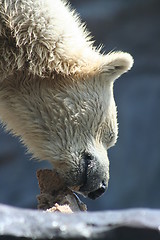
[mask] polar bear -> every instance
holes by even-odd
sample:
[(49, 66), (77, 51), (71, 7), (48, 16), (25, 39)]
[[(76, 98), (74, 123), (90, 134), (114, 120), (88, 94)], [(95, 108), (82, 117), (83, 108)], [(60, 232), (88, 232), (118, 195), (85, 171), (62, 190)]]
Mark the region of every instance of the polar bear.
[(130, 54), (122, 52), (112, 52), (105, 55), (100, 53), (100, 49), (94, 47), (90, 35), (76, 13), (71, 8), (68, 3), (62, 0), (0, 0), (0, 117), (7, 130), (20, 137), (35, 159), (50, 161), (58, 173), (65, 181), (68, 187), (92, 199), (99, 197), (107, 188), (109, 177), (109, 162), (107, 154), (107, 150), (116, 143), (117, 136), (118, 132), (116, 107), (113, 94), (113, 85), (115, 80), (122, 74), (128, 71), (133, 66), (133, 59)]

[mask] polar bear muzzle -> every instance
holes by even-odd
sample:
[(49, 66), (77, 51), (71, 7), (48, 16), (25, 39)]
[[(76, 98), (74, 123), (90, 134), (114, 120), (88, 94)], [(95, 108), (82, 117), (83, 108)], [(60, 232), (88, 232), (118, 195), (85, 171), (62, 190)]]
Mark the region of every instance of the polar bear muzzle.
[(80, 188), (78, 192), (85, 196), (86, 197), (88, 197), (93, 200), (101, 196), (105, 191), (107, 189), (109, 177), (109, 168), (108, 159), (101, 159), (87, 152), (86, 151), (83, 155), (83, 170), (84, 168), (83, 177), (83, 184)]

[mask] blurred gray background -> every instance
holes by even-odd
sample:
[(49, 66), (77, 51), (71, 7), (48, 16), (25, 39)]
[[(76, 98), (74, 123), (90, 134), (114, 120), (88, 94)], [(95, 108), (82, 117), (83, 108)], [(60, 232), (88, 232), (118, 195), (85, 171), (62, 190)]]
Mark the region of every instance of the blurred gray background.
[[(137, 207), (143, 207), (160, 208), (160, 110), (159, 106), (160, 102), (160, 62), (159, 58), (160, 54), (160, 0), (73, 0), (70, 1), (80, 14), (82, 20), (86, 22), (89, 30), (94, 37), (96, 45), (103, 44), (104, 46), (103, 51), (108, 52), (112, 50), (120, 50), (129, 52), (133, 55), (135, 62), (133, 69), (128, 73), (116, 81), (114, 89), (115, 98), (118, 108), (119, 134), (119, 138), (116, 146), (109, 150), (110, 166), (110, 179), (108, 191), (102, 197), (95, 201), (83, 199), (88, 205), (88, 210), (98, 210), (115, 209)], [(36, 196), (39, 192), (36, 176), (36, 169), (49, 167), (48, 163), (40, 163), (29, 160), (31, 156), (25, 154), (26, 150), (19, 142), (18, 139), (4, 132), (3, 127), (0, 130), (0, 203), (11, 204), (9, 205), (30, 208), (36, 208)]]

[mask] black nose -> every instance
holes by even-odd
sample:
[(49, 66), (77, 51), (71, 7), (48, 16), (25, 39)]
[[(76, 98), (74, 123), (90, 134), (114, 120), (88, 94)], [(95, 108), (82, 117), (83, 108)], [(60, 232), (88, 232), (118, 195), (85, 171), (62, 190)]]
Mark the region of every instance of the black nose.
[(106, 185), (102, 184), (104, 185), (98, 189), (94, 191), (89, 193), (88, 196), (90, 199), (94, 200), (99, 197), (104, 193), (106, 189)]

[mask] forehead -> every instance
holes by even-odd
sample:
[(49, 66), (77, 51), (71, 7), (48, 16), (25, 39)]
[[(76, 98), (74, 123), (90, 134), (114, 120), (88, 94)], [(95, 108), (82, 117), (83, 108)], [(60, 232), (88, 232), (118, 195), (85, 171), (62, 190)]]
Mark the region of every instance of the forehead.
[(87, 81), (73, 83), (67, 87), (62, 92), (62, 100), (65, 107), (69, 113), (72, 120), (77, 124), (82, 124), (84, 128), (88, 127), (98, 131), (98, 127), (104, 122), (110, 122), (115, 121), (116, 115), (116, 109), (114, 100), (113, 95), (113, 83), (108, 83), (102, 82), (104, 83), (99, 84), (98, 79), (94, 78)]
[(80, 110), (85, 111), (85, 110), (89, 111), (93, 111), (93, 107), (95, 110), (100, 108), (102, 109), (100, 110), (105, 112), (109, 107), (110, 109), (110, 105), (113, 105), (114, 100), (113, 99), (113, 82), (111, 82), (99, 81), (99, 77), (97, 76), (87, 80), (81, 81), (72, 82), (72, 84), (66, 85), (64, 89), (62, 89), (62, 97), (64, 101), (64, 104), (71, 109), (75, 110), (75, 111), (79, 109)]

